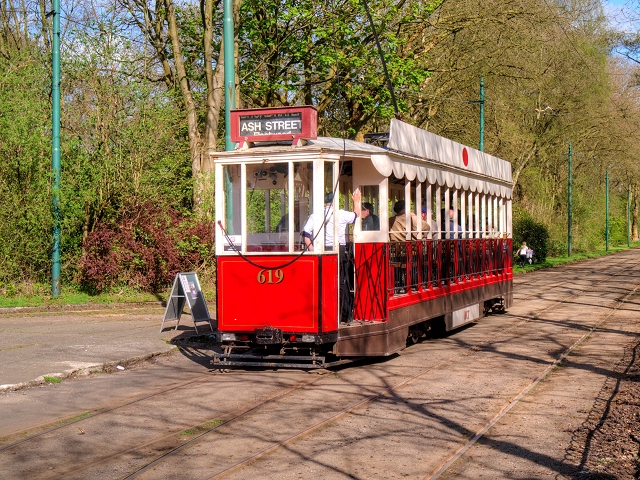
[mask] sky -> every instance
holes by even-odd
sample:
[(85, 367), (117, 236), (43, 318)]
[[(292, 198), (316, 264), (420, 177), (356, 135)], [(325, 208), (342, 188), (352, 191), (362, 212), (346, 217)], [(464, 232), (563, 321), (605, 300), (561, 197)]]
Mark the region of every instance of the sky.
[[(637, 19), (640, 15), (639, 8), (640, 10), (640, 0), (603, 0), (605, 14), (609, 17), (611, 24), (621, 30), (634, 31), (637, 29), (637, 25), (633, 25), (633, 23), (629, 21), (629, 13), (633, 13)], [(626, 10), (627, 15), (622, 14)]]

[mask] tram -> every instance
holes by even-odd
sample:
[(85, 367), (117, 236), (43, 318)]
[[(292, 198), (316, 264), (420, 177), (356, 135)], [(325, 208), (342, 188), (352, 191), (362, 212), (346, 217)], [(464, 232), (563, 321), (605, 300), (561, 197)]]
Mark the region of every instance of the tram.
[[(225, 351), (214, 356), (213, 365), (226, 366), (323, 367), (358, 357), (387, 356), (401, 350), (431, 330), (448, 331), (478, 320), (489, 312), (507, 309), (512, 303), (512, 178), (511, 163), (394, 119), (386, 133), (367, 136), (364, 142), (318, 136), (316, 108), (306, 106), (233, 111), (231, 128), (232, 138), (239, 146), (233, 151), (215, 153), (215, 177), (218, 334)], [(339, 212), (361, 211), (355, 222), (346, 226), (344, 247), (326, 238), (339, 239)], [(305, 243), (302, 230), (311, 222), (315, 234)], [(400, 230), (397, 222), (402, 201), (405, 209)], [(340, 268), (343, 254), (348, 258), (347, 268)], [(345, 301), (350, 315), (340, 316)], [(356, 190), (361, 194), (360, 203), (351, 196)]]

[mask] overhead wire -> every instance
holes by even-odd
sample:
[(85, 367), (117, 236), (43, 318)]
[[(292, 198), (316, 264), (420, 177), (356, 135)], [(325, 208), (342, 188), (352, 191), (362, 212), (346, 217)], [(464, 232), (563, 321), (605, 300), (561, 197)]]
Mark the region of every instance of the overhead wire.
[[(340, 177), (344, 170), (344, 164), (346, 156), (346, 141), (345, 132), (344, 111), (338, 110), (343, 114), (339, 116), (340, 122), (341, 137), (343, 145), (343, 151), (339, 163), (338, 174), (333, 185), (332, 194), (334, 204), (328, 207), (325, 205), (322, 225), (310, 240), (311, 247), (321, 232), (325, 232), (329, 219), (329, 215), (333, 215), (336, 220), (337, 213), (334, 205), (337, 205), (339, 211), (339, 200), (336, 195), (339, 188)], [(285, 268), (291, 265), (304, 256), (309, 251), (309, 245), (304, 244), (302, 251), (292, 259), (280, 265), (263, 265), (254, 261), (240, 250), (236, 248), (235, 244), (222, 224), (221, 220), (218, 220), (218, 224), (222, 231), (231, 249), (237, 253), (241, 259), (254, 266), (261, 269), (269, 269), (273, 270)], [(342, 98), (342, 88), (340, 80), (339, 53), (336, 43), (335, 7), (334, 0), (330, 0), (331, 4), (333, 38), (336, 67), (336, 78), (338, 89), (338, 99)], [(340, 254), (339, 242), (339, 238), (334, 238), (334, 249), (338, 241), (338, 254)], [(289, 228), (294, 227), (290, 223)]]

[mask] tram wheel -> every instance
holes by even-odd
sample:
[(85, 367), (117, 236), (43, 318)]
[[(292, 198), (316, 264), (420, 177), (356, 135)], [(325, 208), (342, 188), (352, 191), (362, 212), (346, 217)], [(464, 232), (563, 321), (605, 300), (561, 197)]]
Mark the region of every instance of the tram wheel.
[(492, 313), (497, 314), (501, 314), (505, 313), (506, 310), (503, 304), (497, 304), (492, 307), (491, 308)]

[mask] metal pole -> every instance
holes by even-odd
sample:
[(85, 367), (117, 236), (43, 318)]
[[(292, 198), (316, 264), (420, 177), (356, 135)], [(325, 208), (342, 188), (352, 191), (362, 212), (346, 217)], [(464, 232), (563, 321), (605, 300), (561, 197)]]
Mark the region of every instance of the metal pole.
[(631, 230), (630, 215), (630, 183), (628, 186), (627, 207), (627, 233), (628, 247), (630, 247)]
[(225, 95), (225, 148), (227, 151), (235, 149), (235, 142), (231, 142), (230, 131), (230, 114), (231, 110), (235, 109), (235, 73), (234, 42), (233, 5), (233, 0), (224, 0), (223, 29), (224, 53), (224, 73)]
[(605, 233), (606, 243), (606, 251), (610, 250), (609, 249), (609, 183), (608, 166), (606, 170), (606, 175), (605, 179), (606, 183), (606, 229)]
[(568, 257), (572, 257), (572, 146), (571, 141), (569, 141), (568, 162)]
[[(235, 149), (235, 142), (231, 141), (230, 127), (231, 125), (231, 110), (235, 110), (235, 49), (233, 15), (233, 0), (224, 0), (223, 7), (223, 20), (224, 64), (225, 122), (225, 150), (228, 151)], [(225, 186), (225, 215), (227, 231), (232, 233), (236, 233), (233, 226), (233, 186), (231, 182), (227, 171), (224, 178)]]
[(388, 73), (387, 66), (384, 57), (384, 53), (381, 46), (373, 21), (368, 5), (366, 0), (362, 0), (372, 31), (377, 47), (379, 55), (385, 76), (395, 114), (396, 119), (400, 119), (401, 117), (397, 104), (392, 82)]
[(61, 170), (60, 151), (60, 0), (53, 0), (53, 36), (52, 41), (53, 45), (52, 56), (52, 208), (53, 226), (52, 267), (52, 296), (57, 298), (60, 294), (60, 179)]
[(480, 97), (479, 101), (480, 107), (480, 114), (479, 147), (480, 151), (484, 152), (484, 105), (485, 101), (484, 90), (484, 82), (482, 76), (480, 79)]

